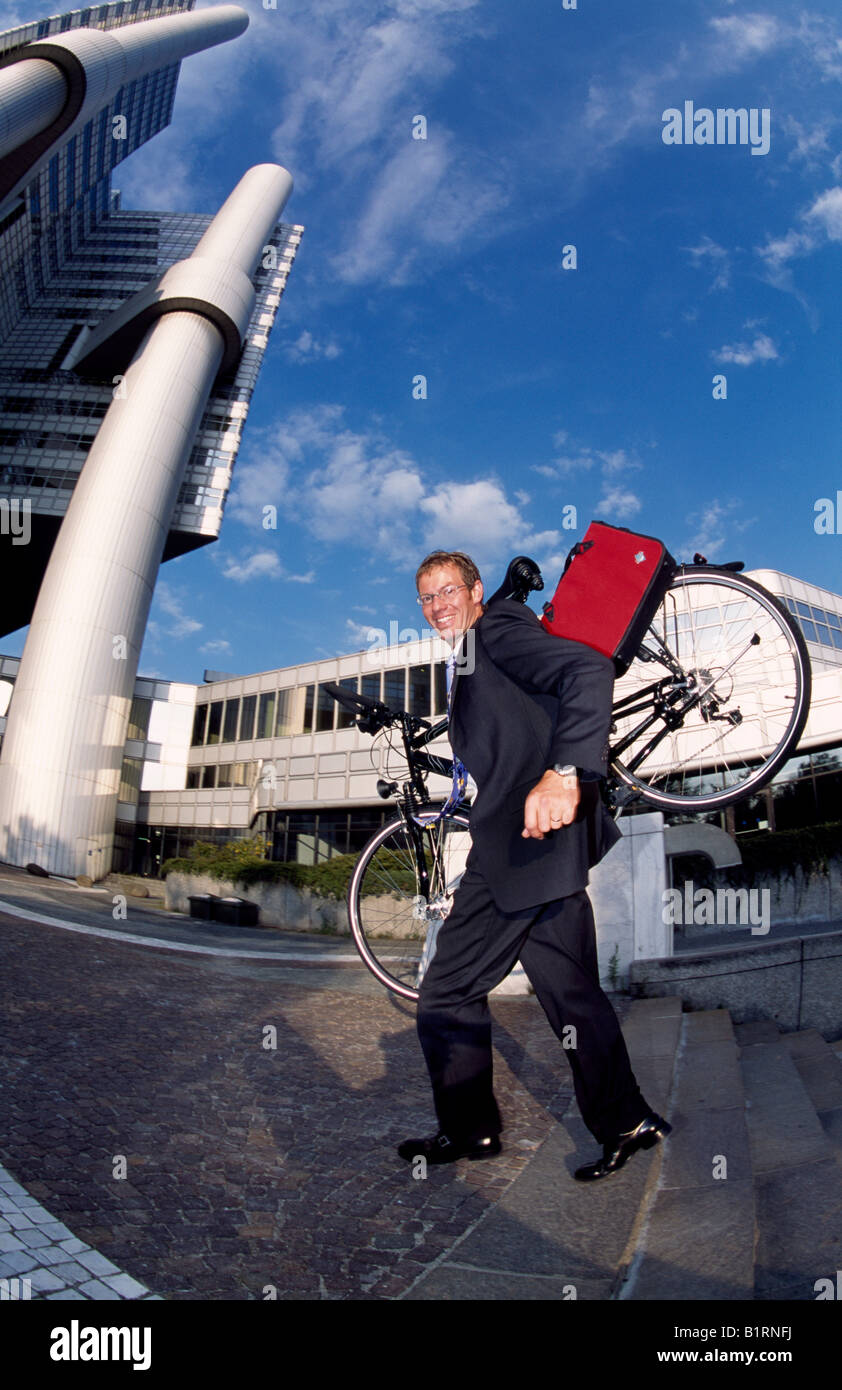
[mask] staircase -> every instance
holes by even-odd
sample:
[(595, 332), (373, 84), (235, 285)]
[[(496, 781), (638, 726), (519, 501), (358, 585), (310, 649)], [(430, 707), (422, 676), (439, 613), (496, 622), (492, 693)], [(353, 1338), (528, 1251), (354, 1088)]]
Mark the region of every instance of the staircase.
[(673, 1124), (673, 1134), (649, 1152), (640, 1151), (618, 1175), (588, 1186), (572, 1180), (573, 1169), (594, 1156), (594, 1142), (574, 1103), (527, 1167), (459, 1243), (404, 1294), (407, 1299), (762, 1300), (815, 1300), (818, 1279), (834, 1281), (842, 1265), (842, 1043), (828, 1045), (816, 1030), (784, 1034), (770, 1021), (734, 1025), (727, 1009), (683, 1013), (678, 997), (634, 1001), (623, 1028), (636, 1076), (647, 1101)]

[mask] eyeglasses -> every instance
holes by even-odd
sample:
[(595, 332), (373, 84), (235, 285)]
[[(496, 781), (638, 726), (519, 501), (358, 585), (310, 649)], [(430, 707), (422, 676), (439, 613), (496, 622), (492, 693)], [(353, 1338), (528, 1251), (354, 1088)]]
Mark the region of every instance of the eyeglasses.
[(458, 586), (450, 585), (443, 588), (436, 593), (424, 594), (417, 597), (417, 603), (422, 606), (428, 606), (437, 598), (443, 599), (446, 602), (450, 602), (455, 595), (462, 589), (468, 588), (468, 585), (463, 584)]

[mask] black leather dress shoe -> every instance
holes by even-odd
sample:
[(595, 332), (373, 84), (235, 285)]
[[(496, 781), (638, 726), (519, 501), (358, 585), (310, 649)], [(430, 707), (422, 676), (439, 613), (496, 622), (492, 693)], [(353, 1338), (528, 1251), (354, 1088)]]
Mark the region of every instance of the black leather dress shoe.
[(500, 1153), (502, 1147), (498, 1136), (494, 1135), (466, 1141), (453, 1141), (442, 1131), (435, 1135), (420, 1139), (409, 1139), (399, 1145), (397, 1151), (400, 1157), (410, 1162), (419, 1157), (423, 1157), (428, 1164), (441, 1164), (453, 1162), (465, 1157), (472, 1161), (492, 1157)]
[(633, 1131), (619, 1136), (604, 1145), (602, 1159), (579, 1168), (575, 1171), (574, 1176), (578, 1181), (593, 1181), (610, 1175), (620, 1170), (631, 1156), (638, 1150), (642, 1148), (648, 1149), (671, 1132), (672, 1126), (661, 1117), (653, 1113), (639, 1124)]

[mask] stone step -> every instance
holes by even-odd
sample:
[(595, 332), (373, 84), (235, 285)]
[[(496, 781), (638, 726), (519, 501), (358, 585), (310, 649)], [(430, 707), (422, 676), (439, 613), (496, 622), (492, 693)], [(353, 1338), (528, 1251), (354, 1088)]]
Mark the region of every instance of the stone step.
[(754, 1180), (756, 1211), (755, 1278), (754, 1298), (758, 1300), (814, 1300), (817, 1280), (835, 1277), (835, 1271), (842, 1267), (842, 1161), (824, 1129), (795, 1059), (799, 1054), (817, 1094), (827, 1095), (827, 1076), (820, 1080), (817, 1067), (808, 1063), (813, 1044), (804, 1041), (789, 1043), (761, 1032), (755, 1023), (736, 1028), (747, 1106), (746, 1115)]
[[(664, 1145), (637, 1154), (619, 1174), (601, 1183), (579, 1184), (572, 1178), (573, 1169), (597, 1156), (599, 1152), (574, 1103), (509, 1190), (440, 1262), (422, 1275), (403, 1297), (410, 1300), (608, 1300), (637, 1243), (638, 1224), (645, 1197), (657, 1179)], [(681, 1002), (677, 997), (635, 1001), (622, 1027), (636, 1076), (647, 1101), (663, 1114), (667, 1108), (681, 1026)]]
[(784, 1044), (788, 1049), (828, 1137), (835, 1146), (838, 1153), (842, 1153), (842, 1070), (839, 1065), (839, 1058), (816, 1029), (782, 1035)]
[(682, 1040), (676, 1064), (670, 1115), (673, 1131), (664, 1144), (660, 1175), (640, 1227), (637, 1244), (618, 1298), (622, 1300), (751, 1300), (754, 1289), (754, 1196), (743, 1087), (737, 1044), (728, 1010), (719, 1009), (683, 1014)]

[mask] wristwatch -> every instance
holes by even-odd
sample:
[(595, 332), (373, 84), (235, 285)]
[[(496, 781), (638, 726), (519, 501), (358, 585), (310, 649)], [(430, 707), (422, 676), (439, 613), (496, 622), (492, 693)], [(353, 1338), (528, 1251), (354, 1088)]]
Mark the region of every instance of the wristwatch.
[(551, 770), (561, 776), (575, 776), (578, 778), (579, 773), (578, 768), (574, 765), (566, 764), (564, 765), (556, 763)]

